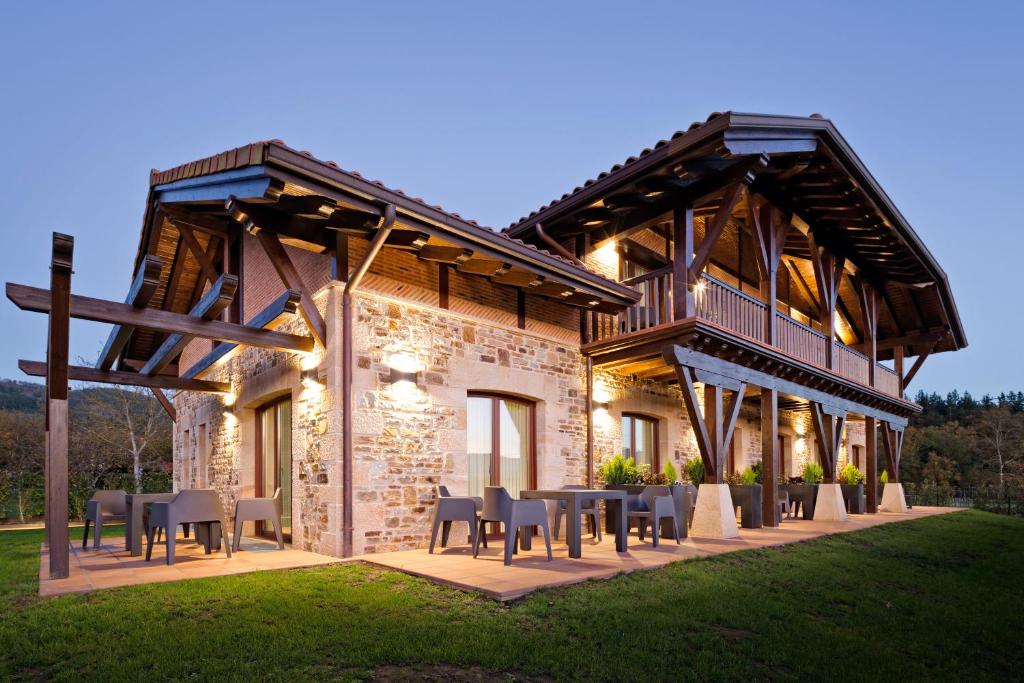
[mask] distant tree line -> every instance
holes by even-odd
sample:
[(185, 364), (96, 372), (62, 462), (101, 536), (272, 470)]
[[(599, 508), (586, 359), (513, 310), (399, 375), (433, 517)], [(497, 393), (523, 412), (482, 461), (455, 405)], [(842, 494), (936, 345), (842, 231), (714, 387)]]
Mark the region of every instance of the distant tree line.
[[(170, 465), (172, 457), (171, 421), (157, 401), (148, 393), (130, 388), (84, 387), (73, 389), (69, 396), (70, 435), (69, 444), (69, 511), (71, 518), (80, 518), (84, 512), (85, 503), (96, 488), (121, 489), (129, 491), (168, 491), (171, 487)], [(44, 447), (43, 386), (35, 384), (0, 380), (0, 522), (26, 522), (43, 516)]]
[(914, 399), (923, 409), (922, 413), (911, 418), (906, 434), (901, 464), (901, 477), (910, 489), (919, 491), (926, 500), (932, 498), (942, 500), (944, 495), (952, 495), (957, 489), (973, 491), (972, 495), (987, 497), (1013, 497), (1019, 500), (1024, 492), (1024, 392), (1010, 392), (976, 398), (967, 391), (961, 392), (954, 390), (943, 396), (936, 393), (919, 392)]

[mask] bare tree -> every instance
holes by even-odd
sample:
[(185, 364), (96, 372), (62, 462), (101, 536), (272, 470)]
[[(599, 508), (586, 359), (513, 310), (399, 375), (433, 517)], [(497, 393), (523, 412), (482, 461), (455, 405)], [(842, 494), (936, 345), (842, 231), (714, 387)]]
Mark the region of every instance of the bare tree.
[(161, 406), (148, 391), (137, 387), (84, 387), (79, 393), (78, 418), (74, 426), (77, 433), (80, 466), (88, 470), (94, 484), (108, 471), (122, 462), (129, 461), (133, 475), (135, 492), (142, 492), (142, 476), (146, 469), (158, 467), (170, 458), (171, 446), (171, 422)]
[(983, 457), (994, 465), (997, 473), (1000, 494), (1004, 493), (1007, 477), (1017, 471), (1021, 463), (1024, 447), (1024, 414), (1020, 413), (1013, 414), (1006, 406), (993, 406), (983, 410), (974, 422), (972, 432), (976, 438), (979, 449)]

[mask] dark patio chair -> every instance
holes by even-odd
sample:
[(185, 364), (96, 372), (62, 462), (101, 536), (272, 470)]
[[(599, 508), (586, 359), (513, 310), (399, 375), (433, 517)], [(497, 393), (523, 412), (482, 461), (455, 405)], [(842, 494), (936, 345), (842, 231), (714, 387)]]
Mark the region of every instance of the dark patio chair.
[[(147, 545), (146, 560), (150, 561), (156, 530), (160, 528), (166, 529), (166, 563), (170, 565), (174, 564), (175, 554), (175, 535), (173, 531), (178, 525), (186, 522), (198, 525), (196, 537), (204, 540), (206, 555), (211, 552), (212, 533), (215, 522), (219, 527), (227, 557), (232, 557), (223, 510), (218, 493), (211, 489), (193, 489), (179, 492), (170, 502), (152, 502), (147, 525)], [(199, 527), (203, 527), (203, 533), (198, 532)]]
[(89, 533), (90, 525), (94, 526), (93, 546), (96, 550), (100, 547), (103, 524), (110, 522), (127, 522), (127, 513), (126, 492), (122, 490), (97, 490), (87, 503), (82, 547), (86, 549)]
[(236, 501), (234, 517), (234, 529), (232, 549), (238, 552), (240, 544), (243, 523), (247, 521), (270, 521), (274, 530), (279, 549), (284, 549), (284, 544), (281, 519), (282, 511), (281, 490), (279, 486), (271, 498), (256, 498), (240, 499)]
[[(542, 527), (544, 535), (548, 561), (552, 560), (550, 537), (546, 504), (541, 500), (514, 500), (504, 487), (485, 487), (482, 512), (477, 535), (477, 542), (474, 546), (474, 558), (478, 555), (480, 539), (484, 535), (486, 522), (500, 523), (503, 527), (504, 535), (504, 564), (509, 566), (516, 549), (516, 542), (523, 527), (538, 526)], [(529, 528), (524, 533), (530, 533)]]
[[(438, 485), (435, 489), (436, 498), (431, 538), (428, 552), (433, 553), (439, 528), (442, 532), (441, 541), (441, 548), (447, 547), (452, 523), (458, 521), (467, 522), (469, 529), (469, 541), (471, 548), (476, 548), (480, 515), (483, 508), (483, 498), (466, 496), (460, 497), (452, 496), (446, 486)], [(488, 547), (485, 535), (482, 539), (484, 547)]]
[[(600, 508), (597, 500), (583, 502), (581, 506), (581, 516), (587, 519), (592, 536), (597, 538), (599, 542), (602, 538), (600, 523)], [(568, 504), (564, 501), (559, 501), (555, 511), (554, 534), (554, 538), (557, 540), (559, 536), (562, 519), (566, 512)], [(560, 488), (564, 490), (586, 490), (589, 488), (584, 485), (566, 485)]]
[[(654, 485), (646, 487), (640, 496), (647, 510), (630, 511), (630, 515), (638, 519), (638, 537), (643, 542), (646, 528), (650, 523), (653, 548), (658, 546), (659, 534), (662, 519), (671, 519), (676, 543), (680, 543), (679, 521), (676, 511), (676, 503), (668, 486)], [(682, 490), (679, 495), (683, 495)]]

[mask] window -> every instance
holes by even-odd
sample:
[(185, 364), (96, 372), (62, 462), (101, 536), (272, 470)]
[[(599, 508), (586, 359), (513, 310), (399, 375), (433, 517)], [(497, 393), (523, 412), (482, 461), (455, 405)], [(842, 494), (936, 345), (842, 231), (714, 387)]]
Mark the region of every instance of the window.
[[(291, 542), (291, 519), (292, 469), (291, 444), (292, 439), (291, 418), (291, 400), (287, 397), (262, 407), (258, 410), (256, 418), (256, 497), (272, 497), (279, 486), (281, 490), (281, 502), (282, 510), (281, 523), (283, 536), (287, 542)], [(272, 537), (273, 531), (271, 526), (257, 521), (257, 534)]]
[(622, 414), (622, 453), (625, 458), (633, 457), (637, 465), (649, 465), (652, 471), (657, 471), (659, 464), (658, 441), (658, 426), (656, 420), (641, 415), (629, 414)]
[(467, 445), (469, 464), (469, 494), (482, 497), (485, 486), (504, 486), (513, 497), (518, 497), (521, 490), (531, 488), (535, 481), (535, 409), (532, 403), (518, 399), (494, 395), (475, 394), (468, 397), (467, 408)]

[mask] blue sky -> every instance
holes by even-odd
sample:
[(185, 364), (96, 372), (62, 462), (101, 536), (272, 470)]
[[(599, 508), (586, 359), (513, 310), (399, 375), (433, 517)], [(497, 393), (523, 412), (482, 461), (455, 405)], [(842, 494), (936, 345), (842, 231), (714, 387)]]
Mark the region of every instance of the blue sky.
[[(76, 236), (74, 292), (122, 299), (131, 275), (150, 169), (167, 167), (259, 139), (278, 138), (498, 229), (710, 111), (730, 110), (805, 115), (818, 112), (833, 120), (946, 269), (971, 343), (966, 351), (929, 358), (910, 390), (967, 389), (977, 394), (1024, 388), (1024, 364), (1017, 359), (1024, 307), (1017, 295), (1023, 245), (1019, 236), (1024, 78), (1024, 11), (1015, 3), (730, 3), (562, 3), (124, 3), (20, 3), (0, 7), (0, 129), (4, 138), (0, 171), (0, 272), (5, 280), (46, 286), (50, 231), (57, 229)], [(45, 317), (20, 312), (6, 300), (0, 306), (0, 376), (21, 378), (17, 358), (44, 358)], [(107, 335), (103, 325), (73, 322), (71, 356), (93, 359)]]

